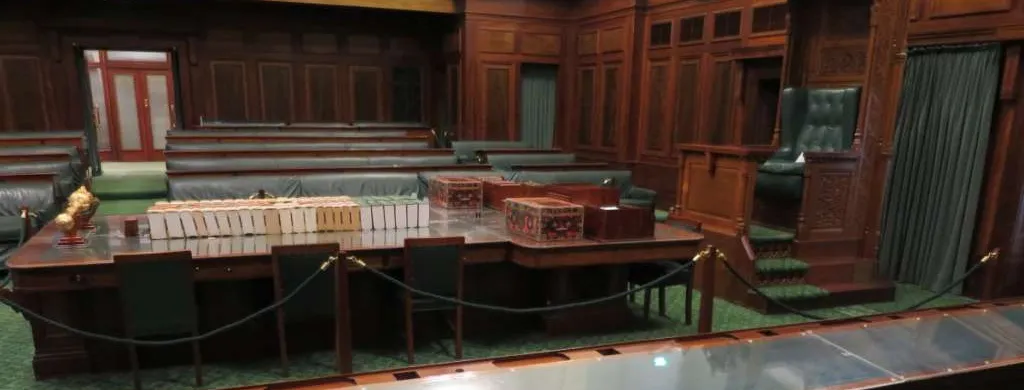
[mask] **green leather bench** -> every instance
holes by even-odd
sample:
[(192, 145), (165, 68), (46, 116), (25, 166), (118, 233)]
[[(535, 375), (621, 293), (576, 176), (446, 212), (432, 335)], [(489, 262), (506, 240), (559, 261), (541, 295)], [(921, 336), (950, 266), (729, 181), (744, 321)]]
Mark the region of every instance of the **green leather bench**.
[(168, 140), (178, 137), (207, 138), (218, 139), (243, 138), (339, 138), (340, 142), (347, 138), (380, 137), (399, 137), (408, 135), (405, 131), (397, 130), (384, 130), (369, 132), (361, 132), (356, 130), (348, 131), (344, 130), (332, 131), (285, 131), (275, 128), (270, 129), (224, 130), (172, 130), (167, 133)]
[(487, 159), (488, 163), (492, 165), (497, 170), (508, 170), (512, 165), (523, 164), (559, 164), (576, 162), (576, 158), (574, 154), (564, 153), (553, 153), (549, 154), (488, 154)]
[(270, 144), (252, 143), (172, 143), (166, 144), (166, 150), (197, 151), (245, 151), (256, 150), (279, 151), (302, 150), (350, 150), (383, 149), (395, 150), (400, 149), (426, 149), (430, 146), (425, 142), (389, 142), (385, 143), (318, 143), (314, 144), (294, 143), (274, 143)]
[(229, 158), (225, 159), (187, 158), (169, 158), (165, 164), (168, 171), (209, 171), (231, 169), (297, 169), (336, 168), (356, 166), (392, 166), (396, 165), (405, 166), (452, 165), (456, 164), (456, 159), (453, 154), (442, 156), (414, 156), (404, 157), (400, 156), (362, 157), (282, 158)]
[(0, 175), (31, 174), (55, 174), (55, 195), (59, 201), (65, 199), (82, 184), (72, 166), (70, 162), (49, 162), (42, 161), (38, 162), (25, 162), (0, 164)]
[(421, 191), (416, 173), (339, 173), (335, 174), (313, 174), (299, 177), (301, 196), (337, 196), (341, 195), (360, 196), (424, 196), (425, 192)]
[(349, 195), (353, 196), (424, 195), (416, 173), (330, 173), (298, 176), (285, 175), (271, 176), (200, 178), (185, 177), (169, 179), (168, 200), (205, 200), (228, 199), (246, 199), (261, 190), (278, 197), (317, 196), (330, 196)]
[(530, 147), (527, 143), (520, 141), (451, 141), (451, 147), (460, 162), (472, 162), (476, 161), (476, 152), (480, 150), (489, 149), (521, 149)]
[(780, 146), (773, 156), (760, 166), (756, 177), (755, 196), (788, 201), (799, 201), (803, 195), (804, 162), (799, 160), (803, 152), (837, 152), (850, 150), (857, 122), (860, 87), (832, 89), (791, 88), (784, 89), (781, 99)]
[(276, 176), (218, 177), (214, 179), (201, 177), (195, 178), (191, 177), (173, 178), (168, 178), (168, 200), (208, 200), (231, 199), (246, 199), (262, 189), (275, 196), (282, 197), (296, 197), (301, 195), (300, 184), (298, 177), (286, 175)]
[[(85, 165), (77, 147), (72, 146), (54, 145), (40, 145), (38, 146), (22, 146), (0, 147), (0, 155), (11, 156), (25, 156), (37, 154), (63, 154), (68, 156), (67, 162), (70, 164), (74, 182), (77, 184), (84, 182), (86, 176)], [(24, 161), (26, 162), (3, 163), (2, 165), (28, 163), (44, 163), (44, 161)], [(57, 162), (55, 161), (45, 161), (48, 162)]]
[(620, 203), (628, 205), (643, 207), (654, 207), (656, 195), (655, 191), (633, 185), (631, 181), (631, 170), (596, 170), (592, 171), (515, 171), (510, 176), (510, 180), (518, 182), (531, 182), (543, 184), (572, 183), (585, 183), (601, 185), (607, 178), (614, 181), (613, 185), (619, 189), (620, 195)]
[(23, 237), (21, 214), (21, 207), (27, 207), (34, 215), (30, 217), (33, 230), (37, 230), (56, 215), (58, 207), (53, 183), (42, 181), (6, 181), (0, 176), (0, 272), (6, 269), (6, 260), (22, 241)]

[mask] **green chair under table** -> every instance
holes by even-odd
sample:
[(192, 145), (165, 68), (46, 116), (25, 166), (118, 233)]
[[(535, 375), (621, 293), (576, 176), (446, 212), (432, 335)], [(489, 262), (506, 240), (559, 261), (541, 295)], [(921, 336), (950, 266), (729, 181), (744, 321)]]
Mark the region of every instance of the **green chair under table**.
[[(461, 301), (463, 297), (464, 267), (463, 248), (465, 244), (465, 237), (451, 237), (411, 238), (404, 241), (403, 263), (404, 283), (416, 289), (437, 295), (454, 298)], [(454, 312), (454, 321), (448, 323), (454, 332), (455, 359), (462, 359), (463, 309), (462, 304), (456, 304), (427, 297), (417, 296), (406, 290), (402, 294), (408, 364), (413, 364), (415, 360), (415, 347), (413, 321), (413, 313), (421, 313)]]

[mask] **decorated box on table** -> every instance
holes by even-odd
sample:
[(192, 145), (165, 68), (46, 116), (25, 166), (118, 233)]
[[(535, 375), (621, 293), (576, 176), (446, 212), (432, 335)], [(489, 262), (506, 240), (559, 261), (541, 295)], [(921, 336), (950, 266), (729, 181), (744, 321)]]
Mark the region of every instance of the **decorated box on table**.
[(600, 206), (617, 205), (619, 202), (619, 192), (618, 188), (601, 186), (592, 184), (559, 184), (549, 186), (547, 190), (547, 196), (569, 202), (583, 205)]
[(442, 208), (457, 209), (478, 209), (482, 207), (482, 181), (476, 178), (439, 176), (431, 179), (428, 184), (428, 191), (429, 203), (433, 206)]
[(506, 198), (516, 198), (539, 197), (544, 195), (547, 186), (533, 183), (521, 183), (502, 180), (483, 181), (483, 194), (484, 204), (488, 207), (498, 210), (504, 210)]
[(597, 240), (616, 240), (649, 238), (654, 236), (654, 218), (653, 211), (649, 208), (621, 205), (596, 206), (586, 205), (584, 207), (587, 224), (584, 230), (586, 238)]
[(530, 238), (539, 241), (551, 241), (579, 239), (583, 237), (584, 221), (584, 213), (583, 206), (556, 199), (543, 197), (536, 197), (532, 198), (506, 198), (505, 212), (507, 229), (510, 233)]

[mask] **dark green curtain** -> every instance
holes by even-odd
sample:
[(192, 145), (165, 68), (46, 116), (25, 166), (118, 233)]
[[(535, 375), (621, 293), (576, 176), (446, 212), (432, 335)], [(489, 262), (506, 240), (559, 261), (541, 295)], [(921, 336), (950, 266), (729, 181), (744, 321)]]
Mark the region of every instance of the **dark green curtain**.
[(521, 139), (532, 147), (545, 149), (553, 146), (556, 116), (556, 103), (557, 65), (523, 64), (521, 71), (521, 84), (520, 127)]
[(93, 176), (98, 176), (102, 175), (102, 171), (100, 157), (98, 151), (98, 143), (97, 132), (93, 120), (93, 105), (89, 75), (87, 66), (84, 55), (84, 49), (76, 46), (76, 53), (75, 58), (80, 88), (84, 102), (83, 112), (83, 116), (85, 139), (86, 156), (91, 167), (91, 172)]
[[(1001, 47), (995, 44), (954, 47), (930, 47), (911, 49), (908, 54), (896, 127), (893, 153), (884, 199), (879, 260), (881, 272), (897, 281), (913, 283), (932, 290), (942, 289), (965, 273), (973, 235), (983, 178), (986, 155), (999, 82)], [(953, 291), (959, 293), (961, 285)]]

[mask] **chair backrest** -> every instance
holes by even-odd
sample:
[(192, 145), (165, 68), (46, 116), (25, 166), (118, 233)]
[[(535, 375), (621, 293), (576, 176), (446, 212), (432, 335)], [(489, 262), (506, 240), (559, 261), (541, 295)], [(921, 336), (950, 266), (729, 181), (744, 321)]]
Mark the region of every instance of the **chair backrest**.
[(179, 334), (196, 332), (198, 324), (197, 311), (195, 298), (194, 275), (191, 252), (187, 251), (122, 254), (113, 256), (126, 332), (129, 337), (142, 337)]
[[(339, 256), (340, 248), (339, 243), (326, 243), (324, 244), (294, 245), (280, 245), (271, 247), (271, 258), (274, 275), (275, 297), (281, 298), (289, 294), (321, 267), (321, 264), (331, 256)], [(334, 317), (336, 307), (336, 296), (334, 272), (321, 272), (283, 307), (289, 320), (317, 317)], [(345, 266), (340, 261), (336, 266)]]
[(438, 295), (461, 298), (463, 278), (462, 277), (464, 236), (452, 237), (412, 238), (404, 240), (404, 280), (406, 284), (415, 288)]
[(796, 160), (800, 153), (810, 151), (844, 151), (850, 149), (858, 118), (860, 87), (836, 88), (790, 88), (784, 89), (782, 97), (782, 107), (780, 153)]

